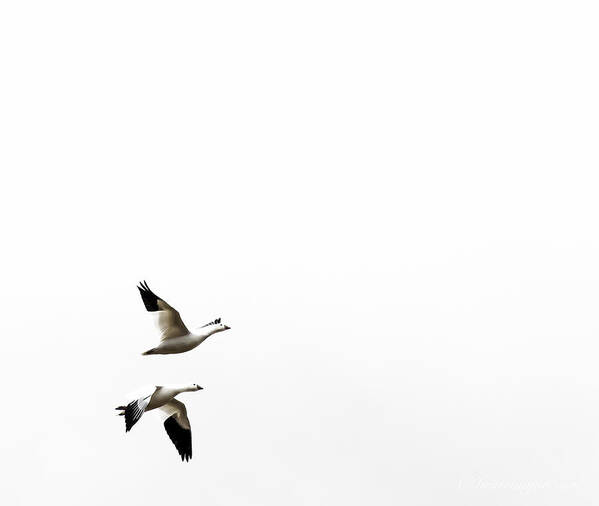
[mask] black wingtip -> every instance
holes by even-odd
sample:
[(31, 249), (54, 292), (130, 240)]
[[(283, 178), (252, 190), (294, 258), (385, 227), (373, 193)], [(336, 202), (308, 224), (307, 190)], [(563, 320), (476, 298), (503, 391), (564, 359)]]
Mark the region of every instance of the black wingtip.
[(159, 297), (153, 293), (147, 284), (144, 279), (137, 287), (139, 291), (147, 311), (152, 312), (159, 311), (158, 304)]
[[(125, 411), (124, 410), (125, 420), (126, 432), (129, 432), (132, 428), (140, 419), (145, 409), (145, 404), (140, 407), (138, 399), (137, 401), (133, 401), (127, 405)], [(141, 401), (146, 400), (142, 399)]]
[(180, 456), (182, 461), (189, 461), (192, 456), (192, 447), (191, 432), (189, 429), (185, 429), (179, 425), (173, 416), (171, 416), (164, 421), (164, 426), (169, 437), (176, 448)]

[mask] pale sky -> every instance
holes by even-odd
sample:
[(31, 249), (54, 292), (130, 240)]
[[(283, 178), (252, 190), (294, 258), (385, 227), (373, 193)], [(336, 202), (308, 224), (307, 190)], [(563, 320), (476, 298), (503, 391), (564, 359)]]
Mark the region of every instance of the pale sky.
[[(0, 422), (0, 502), (13, 505), (200, 504), (204, 506), (398, 506), (529, 506), (596, 505), (599, 501), (599, 234), (597, 6), (594, 2), (361, 1), (225, 2), (5, 1), (0, 7), (0, 93), (2, 257), (1, 283), (3, 416)], [(193, 460), (182, 464), (158, 417), (149, 412), (127, 435), (114, 409), (139, 385), (198, 382), (204, 391), (183, 394), (193, 429)], [(134, 285), (143, 278), (193, 326), (220, 317), (233, 328), (184, 355), (141, 357), (159, 339)]]

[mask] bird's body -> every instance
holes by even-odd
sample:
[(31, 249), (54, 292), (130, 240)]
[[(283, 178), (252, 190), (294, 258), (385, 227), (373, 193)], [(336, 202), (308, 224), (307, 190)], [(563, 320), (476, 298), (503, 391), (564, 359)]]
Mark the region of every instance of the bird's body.
[(144, 355), (167, 354), (174, 354), (186, 352), (195, 348), (211, 335), (231, 328), (221, 323), (221, 319), (219, 318), (201, 327), (200, 331), (194, 333), (190, 332), (180, 317), (179, 312), (151, 291), (146, 283), (142, 282), (138, 288), (147, 311), (156, 315), (156, 324), (160, 332), (160, 337), (161, 341), (159, 345), (141, 354)]
[(212, 328), (206, 332), (194, 333), (189, 332), (188, 334), (163, 340), (157, 347), (143, 353), (143, 355), (162, 354), (174, 354), (186, 352), (192, 350), (204, 341), (204, 340), (217, 331), (216, 329)]
[(157, 386), (154, 392), (151, 396), (145, 411), (149, 411), (163, 406), (175, 398), (175, 396), (182, 392), (183, 390), (178, 389), (171, 387)]
[(136, 424), (145, 412), (159, 408), (165, 412), (167, 416), (164, 422), (164, 426), (168, 435), (180, 454), (182, 460), (189, 460), (192, 454), (191, 439), (191, 429), (185, 405), (174, 397), (181, 393), (202, 390), (200, 386), (195, 384), (183, 387), (169, 386), (156, 386), (149, 390), (148, 394), (134, 400), (125, 405), (116, 408), (125, 417), (126, 433)]

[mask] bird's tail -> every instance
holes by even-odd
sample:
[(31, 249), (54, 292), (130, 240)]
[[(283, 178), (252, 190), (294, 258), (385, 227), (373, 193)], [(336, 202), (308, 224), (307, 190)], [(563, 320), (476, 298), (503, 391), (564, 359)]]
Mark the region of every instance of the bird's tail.
[(151, 349), (146, 351), (141, 354), (143, 355), (151, 355), (156, 353), (157, 348), (153, 348)]

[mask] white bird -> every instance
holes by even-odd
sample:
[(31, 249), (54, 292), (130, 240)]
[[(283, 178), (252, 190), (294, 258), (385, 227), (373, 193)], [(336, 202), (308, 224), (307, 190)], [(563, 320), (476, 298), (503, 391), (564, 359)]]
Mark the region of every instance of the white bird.
[(183, 392), (194, 392), (202, 389), (200, 385), (194, 384), (187, 386), (179, 387), (155, 386), (152, 393), (132, 401), (125, 406), (120, 406), (115, 409), (122, 411), (118, 414), (125, 417), (126, 432), (130, 431), (142, 416), (144, 412), (159, 408), (166, 413), (167, 417), (164, 422), (164, 426), (168, 435), (175, 446), (182, 460), (188, 461), (192, 456), (192, 450), (191, 429), (185, 405), (174, 397)]
[(213, 321), (202, 326), (199, 332), (195, 333), (190, 332), (183, 322), (178, 311), (171, 306), (152, 292), (144, 280), (138, 287), (145, 306), (148, 312), (154, 312), (157, 314), (156, 323), (161, 335), (160, 337), (161, 341), (158, 346), (146, 351), (141, 355), (166, 354), (171, 354), (182, 353), (191, 350), (200, 344), (211, 335), (220, 332), (230, 329), (230, 327), (221, 323), (221, 318), (218, 318)]

